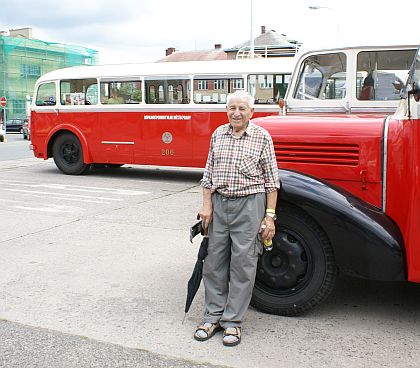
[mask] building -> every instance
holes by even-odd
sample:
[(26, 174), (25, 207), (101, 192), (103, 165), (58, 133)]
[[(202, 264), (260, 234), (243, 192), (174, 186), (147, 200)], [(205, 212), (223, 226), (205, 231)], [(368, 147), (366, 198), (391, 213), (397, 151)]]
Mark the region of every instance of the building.
[(170, 62), (193, 61), (202, 61), (223, 60), (227, 60), (227, 55), (223, 49), (221, 44), (215, 44), (214, 49), (206, 50), (198, 50), (181, 52), (176, 50), (173, 46), (166, 49), (166, 57), (158, 60), (157, 62)]
[[(284, 34), (280, 34), (273, 30), (267, 31), (265, 26), (261, 26), (261, 34), (254, 39), (254, 55), (257, 57), (292, 57), (295, 55), (301, 44), (294, 40), (290, 40)], [(224, 50), (227, 55), (227, 59), (237, 59), (250, 57), (251, 51), (251, 42), (248, 40), (229, 49)]]
[(15, 29), (8, 32), (0, 31), (0, 96), (5, 96), (7, 99), (6, 112), (6, 118), (26, 118), (28, 110), (27, 107), (33, 94), (34, 85), (38, 77), (50, 71), (61, 68), (79, 65), (94, 65), (98, 64), (98, 51), (83, 47), (44, 41), (32, 38), (32, 28), (23, 28), (21, 29)]
[[(182, 51), (178, 51), (173, 47), (166, 48), (166, 56), (156, 61), (159, 62), (197, 61), (223, 60), (247, 58), (251, 57), (251, 44), (249, 40), (231, 48), (223, 49), (221, 44), (215, 44), (214, 49), (206, 50)], [(275, 30), (266, 31), (266, 26), (261, 26), (261, 34), (254, 39), (254, 57), (293, 57), (298, 50), (301, 44), (294, 40), (289, 39), (283, 34), (278, 34)]]

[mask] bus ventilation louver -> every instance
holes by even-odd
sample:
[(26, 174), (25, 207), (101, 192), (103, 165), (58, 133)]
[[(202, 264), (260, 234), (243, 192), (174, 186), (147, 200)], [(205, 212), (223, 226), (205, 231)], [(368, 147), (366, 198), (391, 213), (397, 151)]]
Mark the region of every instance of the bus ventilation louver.
[(280, 143), (274, 143), (276, 157), (279, 164), (304, 164), (327, 165), (352, 166), (357, 166), (359, 163), (359, 146), (355, 144), (315, 143), (284, 142)]

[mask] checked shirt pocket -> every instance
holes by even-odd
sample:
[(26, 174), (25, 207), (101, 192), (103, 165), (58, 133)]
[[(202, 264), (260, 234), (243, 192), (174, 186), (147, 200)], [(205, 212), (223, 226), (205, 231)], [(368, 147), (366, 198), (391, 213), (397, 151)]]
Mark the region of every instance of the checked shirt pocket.
[(239, 171), (248, 177), (254, 177), (258, 175), (259, 174), (258, 169), (258, 158), (255, 157), (250, 155), (244, 155), (241, 160), (241, 161), (239, 165)]

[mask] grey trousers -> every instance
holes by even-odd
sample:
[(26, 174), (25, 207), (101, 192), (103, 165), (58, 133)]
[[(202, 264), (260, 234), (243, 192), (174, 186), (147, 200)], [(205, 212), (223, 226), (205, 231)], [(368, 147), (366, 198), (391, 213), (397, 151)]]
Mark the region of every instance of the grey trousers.
[(205, 288), (205, 305), (204, 322), (214, 323), (219, 322), (224, 329), (240, 325), (249, 305), (255, 280), (258, 257), (262, 252), (262, 244), (258, 238), (260, 226), (265, 213), (266, 193), (260, 193), (234, 199), (226, 198), (215, 192), (212, 196), (213, 212), (213, 220), (209, 227), (209, 237), (208, 254), (204, 261), (203, 274), (203, 280)]

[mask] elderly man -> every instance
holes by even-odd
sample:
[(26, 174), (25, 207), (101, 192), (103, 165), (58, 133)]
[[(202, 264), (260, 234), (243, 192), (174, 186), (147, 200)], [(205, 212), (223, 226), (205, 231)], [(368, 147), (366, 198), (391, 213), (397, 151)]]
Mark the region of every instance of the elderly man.
[(239, 344), (241, 340), (241, 323), (249, 304), (255, 279), (258, 257), (263, 251), (262, 241), (271, 240), (275, 234), (276, 204), (279, 181), (276, 161), (272, 139), (266, 130), (250, 122), (253, 112), (253, 97), (243, 91), (236, 91), (227, 97), (227, 114), (229, 123), (218, 127), (212, 135), (206, 166), (201, 184), (203, 188), (203, 206), (199, 212), (204, 228), (208, 228), (209, 241), (208, 254), (204, 262), (203, 277), (205, 288), (205, 310), (203, 324), (195, 329), (194, 338), (200, 342), (211, 338), (219, 329), (224, 328), (223, 343), (226, 347)]

